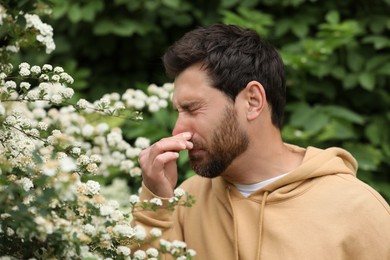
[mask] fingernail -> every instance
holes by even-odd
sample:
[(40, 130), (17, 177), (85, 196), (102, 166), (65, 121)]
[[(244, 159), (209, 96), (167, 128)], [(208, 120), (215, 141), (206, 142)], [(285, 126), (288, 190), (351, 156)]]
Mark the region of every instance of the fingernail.
[(183, 137), (187, 138), (191, 138), (192, 134), (189, 132), (185, 132), (184, 134), (183, 132)]

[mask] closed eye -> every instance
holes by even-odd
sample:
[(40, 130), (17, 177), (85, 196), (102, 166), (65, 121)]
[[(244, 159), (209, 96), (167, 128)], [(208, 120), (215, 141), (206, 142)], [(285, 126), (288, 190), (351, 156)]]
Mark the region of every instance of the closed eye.
[(182, 105), (181, 103), (177, 109), (180, 112), (194, 113), (202, 107), (203, 102), (195, 101), (197, 102), (183, 102)]

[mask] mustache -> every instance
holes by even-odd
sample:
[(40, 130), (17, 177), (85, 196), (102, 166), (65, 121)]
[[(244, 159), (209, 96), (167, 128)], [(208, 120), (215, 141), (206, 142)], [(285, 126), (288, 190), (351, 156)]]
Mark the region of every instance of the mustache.
[(193, 143), (193, 149), (204, 149), (204, 146), (201, 141), (197, 140), (198, 139), (191, 138), (189, 141)]

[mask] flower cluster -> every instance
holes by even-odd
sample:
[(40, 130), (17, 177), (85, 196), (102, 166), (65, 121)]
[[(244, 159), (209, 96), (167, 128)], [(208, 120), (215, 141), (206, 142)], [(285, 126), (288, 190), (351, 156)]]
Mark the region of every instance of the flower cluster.
[(157, 197), (150, 200), (145, 200), (141, 202), (139, 197), (135, 194), (131, 195), (129, 200), (131, 205), (133, 206), (133, 210), (150, 210), (155, 211), (162, 208), (170, 210), (174, 210), (176, 206), (180, 206), (191, 207), (195, 202), (195, 198), (191, 195), (187, 193), (181, 188), (176, 188), (174, 192), (174, 196), (165, 201)]
[[(143, 202), (139, 209), (133, 206), (139, 201), (138, 195), (132, 194), (129, 201), (121, 205), (115, 200), (107, 198), (100, 193), (106, 189), (96, 180), (90, 179), (90, 176), (109, 177), (113, 168), (117, 172), (123, 172), (127, 178), (136, 178), (142, 174), (137, 161), (138, 154), (150, 145), (150, 140), (143, 137), (136, 138), (132, 144), (125, 140), (119, 127), (113, 127), (104, 122), (93, 122), (87, 117), (93, 114), (123, 115), (126, 110), (135, 111), (135, 106), (129, 105), (128, 92), (141, 93), (135, 90), (129, 90), (122, 96), (115, 93), (106, 95), (98, 101), (84, 106), (82, 101), (71, 102), (74, 92), (70, 86), (74, 80), (60, 67), (54, 67), (48, 64), (41, 67), (21, 62), (14, 76), (12, 66), (0, 73), (0, 159), (1, 163), (0, 186), (1, 195), (0, 218), (0, 236), (4, 242), (0, 251), (22, 258), (33, 256), (45, 248), (42, 258), (58, 257), (67, 259), (96, 257), (123, 258), (131, 256), (135, 259), (157, 259), (161, 251), (153, 248), (146, 251), (139, 250), (132, 253), (129, 246), (133, 243), (141, 244), (161, 236), (161, 230), (151, 229), (148, 235), (141, 226), (133, 227), (129, 226), (132, 210), (155, 210), (160, 207), (166, 207), (173, 210), (175, 206), (190, 206), (194, 199), (188, 195), (183, 199), (185, 192), (178, 188), (166, 206), (158, 199)], [(167, 83), (160, 92), (154, 84), (150, 89), (151, 96), (159, 95), (160, 105), (170, 97)], [(22, 242), (30, 245), (31, 253), (13, 252), (13, 245)], [(144, 109), (152, 104), (146, 93)], [(184, 252), (179, 257), (183, 257)]]
[[(14, 15), (6, 10), (4, 6), (0, 4), (0, 26), (5, 26), (14, 27), (12, 36), (16, 37), (10, 41), (6, 46), (0, 48), (0, 53), (6, 54), (10, 52), (10, 54), (19, 52), (21, 46), (26, 44), (31, 38), (36, 39), (34, 43), (38, 43), (38, 45), (44, 46), (47, 54), (48, 54), (54, 51), (56, 47), (53, 38), (53, 30), (52, 26), (46, 23), (42, 22), (41, 18), (36, 14), (20, 12)], [(25, 24), (23, 27), (22, 24), (24, 24), (17, 21), (21, 18), (20, 17), (24, 20)]]
[(182, 260), (191, 259), (196, 256), (196, 252), (194, 250), (190, 249), (186, 249), (187, 246), (185, 242), (175, 240), (171, 242), (167, 241), (168, 240), (161, 239), (160, 242), (162, 248), (162, 252), (171, 254), (173, 256), (178, 260)]
[(173, 83), (166, 83), (161, 87), (156, 86), (158, 85), (153, 84), (149, 85), (147, 89), (148, 94), (147, 94), (141, 90), (128, 89), (122, 96), (122, 100), (126, 106), (134, 108), (138, 110), (142, 110), (146, 107), (151, 112), (158, 112), (161, 108), (165, 108), (168, 106), (168, 102), (171, 97), (171, 94), (173, 90)]
[[(70, 156), (76, 160), (79, 173), (95, 173), (107, 174), (108, 167), (116, 167), (134, 177), (140, 175), (140, 170), (136, 165), (136, 159), (141, 150), (149, 146), (150, 141), (142, 137), (137, 138), (133, 146), (124, 139), (120, 128), (111, 128), (104, 121), (93, 126), (81, 112), (91, 113), (96, 112), (102, 113), (106, 110), (115, 111), (110, 102), (106, 102), (103, 111), (101, 105), (106, 97), (82, 110), (79, 106), (68, 103), (73, 96), (74, 90), (67, 86), (73, 83), (73, 79), (60, 67), (53, 67), (47, 64), (41, 67), (22, 63), (19, 67), (18, 75), (13, 78), (2, 72), (0, 76), (0, 115), (4, 118), (0, 130), (0, 139), (3, 144), (3, 153), (11, 166), (21, 169), (34, 168), (35, 163), (32, 155), (37, 149), (42, 156), (42, 160), (46, 162), (54, 155), (55, 159)], [(133, 108), (124, 107), (123, 109), (134, 111)], [(32, 85), (34, 78), (37, 85)], [(113, 94), (109, 96), (117, 96)]]
[[(15, 10), (8, 12), (0, 3), (0, 24), (8, 38), (0, 47), (0, 241), (0, 259), (160, 259), (161, 254), (170, 254), (179, 259), (190, 259), (194, 253), (179, 245), (178, 250), (167, 250), (166, 246), (132, 252), (131, 246), (147, 244), (161, 237), (162, 231), (156, 228), (146, 231), (142, 226), (131, 226), (132, 212), (140, 198), (135, 194), (131, 195), (129, 184), (138, 180), (141, 173), (137, 160), (138, 154), (150, 145), (150, 140), (139, 136), (130, 142), (123, 136), (120, 128), (122, 121), (110, 121), (111, 118), (137, 120), (142, 119), (141, 111), (154, 112), (167, 106), (172, 90), (172, 83), (159, 87), (153, 84), (149, 86), (146, 93), (140, 90), (129, 89), (122, 96), (118, 93), (107, 94), (97, 101), (74, 100), (73, 79), (62, 67), (46, 64), (42, 66), (32, 65), (24, 62), (17, 66), (10, 64), (10, 56), (23, 47), (33, 46), (37, 43), (49, 53), (54, 50), (53, 29), (50, 25), (43, 23), (38, 15)], [(176, 206), (191, 206), (193, 199), (188, 195), (183, 199), (185, 191), (178, 189), (168, 203), (171, 210)], [(138, 210), (155, 210), (159, 207), (166, 207), (160, 200), (144, 201)], [(28, 3), (32, 8), (40, 7), (45, 12), (44, 4)]]

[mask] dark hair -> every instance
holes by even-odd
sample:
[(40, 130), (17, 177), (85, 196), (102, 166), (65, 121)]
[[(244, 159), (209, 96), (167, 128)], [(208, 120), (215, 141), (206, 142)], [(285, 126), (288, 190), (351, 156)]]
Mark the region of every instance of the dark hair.
[(175, 77), (192, 65), (199, 63), (201, 64), (210, 77), (212, 86), (220, 90), (234, 101), (236, 97), (245, 87), (250, 81), (255, 80), (261, 83), (265, 90), (268, 102), (271, 107), (273, 124), (280, 129), (282, 126), (286, 94), (285, 85), (284, 68), (283, 63), (277, 51), (270, 45), (259, 37), (255, 31), (231, 25), (216, 24), (206, 28), (200, 27), (187, 33), (172, 45), (163, 56), (163, 61), (167, 74), (172, 77)]

